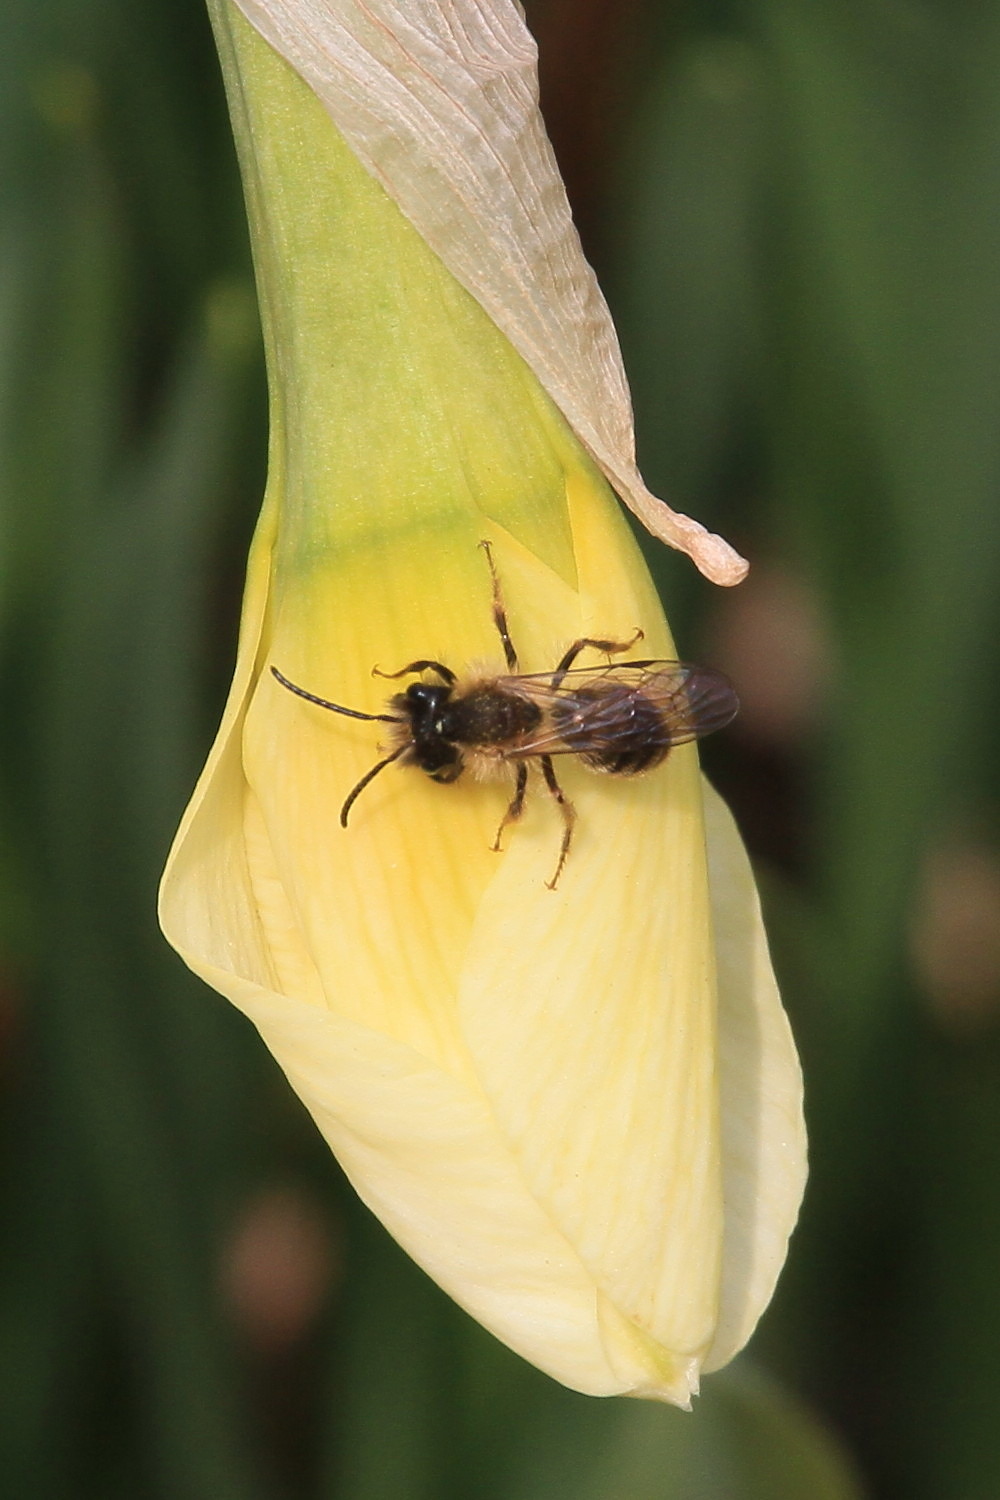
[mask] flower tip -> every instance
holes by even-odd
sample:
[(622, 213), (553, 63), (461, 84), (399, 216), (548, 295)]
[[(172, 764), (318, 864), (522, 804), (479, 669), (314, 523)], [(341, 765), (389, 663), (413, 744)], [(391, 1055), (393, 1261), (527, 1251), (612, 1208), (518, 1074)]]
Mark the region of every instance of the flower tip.
[(704, 577), (720, 586), (731, 587), (743, 581), (749, 570), (749, 563), (722, 536), (710, 532), (699, 523), (686, 516), (674, 516), (672, 529), (680, 533), (679, 538), (668, 537), (674, 546), (679, 545), (688, 554)]
[(703, 575), (720, 586), (731, 587), (741, 583), (749, 573), (749, 563), (718, 535), (707, 532), (702, 543), (693, 554), (693, 558)]
[(693, 1411), (693, 1401), (700, 1393), (700, 1363), (696, 1359), (683, 1363), (672, 1379), (651, 1380), (647, 1383), (639, 1383), (626, 1393), (629, 1397), (646, 1400), (650, 1400), (675, 1407), (679, 1410), (689, 1413)]
[(685, 514), (677, 512), (647, 489), (634, 469), (634, 482), (617, 480), (613, 471), (606, 469), (608, 476), (627, 506), (653, 536), (690, 557), (700, 571), (708, 580), (726, 588), (740, 583), (749, 572), (749, 563), (722, 537), (709, 531), (701, 524)]

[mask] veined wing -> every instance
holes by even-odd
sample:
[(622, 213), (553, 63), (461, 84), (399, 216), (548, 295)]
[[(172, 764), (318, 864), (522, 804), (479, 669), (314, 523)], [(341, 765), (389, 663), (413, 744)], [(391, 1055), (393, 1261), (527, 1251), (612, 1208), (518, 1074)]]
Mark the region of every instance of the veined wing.
[(510, 689), (532, 700), (543, 712), (540, 726), (504, 749), (504, 759), (520, 759), (541, 755), (601, 753), (618, 742), (641, 734), (647, 724), (651, 733), (668, 732), (670, 745), (697, 740), (727, 725), (738, 713), (739, 701), (730, 680), (716, 669), (666, 660), (644, 660), (573, 669), (561, 676), (555, 673), (517, 675), (505, 680)]

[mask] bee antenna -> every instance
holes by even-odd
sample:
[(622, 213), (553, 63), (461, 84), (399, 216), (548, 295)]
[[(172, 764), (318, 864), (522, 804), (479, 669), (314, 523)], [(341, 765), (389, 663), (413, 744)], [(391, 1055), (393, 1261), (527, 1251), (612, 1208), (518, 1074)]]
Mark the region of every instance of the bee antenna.
[(411, 745), (407, 742), (395, 750), (392, 754), (378, 762), (366, 773), (350, 792), (343, 805), (340, 814), (340, 823), (343, 828), (347, 827), (349, 812), (360, 794), (368, 785), (382, 770), (400, 757)]
[(370, 714), (351, 709), (314, 695), (286, 678), (273, 664), (270, 669), (275, 679), (289, 691), (316, 705), (339, 714), (361, 720), (396, 723), (403, 722), (399, 717), (383, 714)]

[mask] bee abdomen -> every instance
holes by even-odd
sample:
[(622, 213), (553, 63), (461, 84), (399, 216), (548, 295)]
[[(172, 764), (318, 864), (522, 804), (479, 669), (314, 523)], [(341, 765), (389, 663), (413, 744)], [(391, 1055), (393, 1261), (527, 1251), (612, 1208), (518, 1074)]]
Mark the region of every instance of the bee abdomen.
[(557, 718), (559, 732), (568, 749), (576, 752), (591, 769), (614, 775), (637, 775), (654, 768), (666, 758), (672, 744), (669, 726), (660, 708), (644, 694), (633, 689), (583, 689), (564, 705)]
[(663, 761), (671, 747), (670, 735), (665, 726), (660, 725), (658, 731), (660, 743), (651, 743), (649, 738), (626, 735), (604, 750), (595, 750), (582, 755), (583, 761), (593, 769), (609, 774), (622, 775), (635, 775), (652, 769)]

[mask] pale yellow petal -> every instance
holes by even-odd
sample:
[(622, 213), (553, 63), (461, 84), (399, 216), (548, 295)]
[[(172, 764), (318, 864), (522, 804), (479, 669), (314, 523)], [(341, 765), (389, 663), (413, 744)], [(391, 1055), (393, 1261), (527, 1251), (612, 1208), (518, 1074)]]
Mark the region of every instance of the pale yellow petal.
[(175, 837), (161, 881), (159, 896), (159, 922), (166, 937), (195, 969), (203, 960), (265, 987), (273, 983), (273, 969), (252, 895), (243, 820), (246, 786), (239, 746), (246, 706), (257, 668), (265, 631), (276, 517), (274, 507), (265, 502), (248, 561), (237, 664), (219, 731)]
[(473, 1316), (525, 1357), (570, 1386), (591, 1394), (625, 1393), (640, 1388), (683, 1403), (689, 1392), (683, 1377), (666, 1355), (622, 1334), (614, 1308), (604, 1324), (593, 1279), (572, 1246), (526, 1188), (515, 1157), (505, 1148), (485, 1101), (408, 1048), (321, 1010), (234, 984), (230, 979), (224, 988), (258, 1026), (359, 1193), (404, 1248)]
[[(566, 756), (558, 762), (559, 778), (579, 813), (573, 847), (556, 892), (547, 890), (563, 827), (556, 806), (538, 789), (498, 874), (480, 902), (461, 982), (461, 1020), (478, 1075), (532, 1190), (573, 1241), (602, 1291), (638, 1328), (695, 1367), (712, 1340), (717, 1311), (722, 1215), (715, 1060), (715, 976), (696, 755), (684, 746), (654, 775), (635, 781), (596, 776)], [(572, 523), (587, 627), (626, 636), (640, 624), (654, 643), (663, 628), (659, 611), (630, 555), (633, 544), (613, 510), (593, 503), (592, 492), (570, 485)]]
[[(718, 1328), (719, 1148), (714, 1119), (711, 958), (698, 944), (709, 929), (690, 752), (673, 756), (664, 771), (633, 784), (599, 778), (570, 763), (560, 772), (579, 809), (578, 839), (557, 892), (545, 890), (562, 831), (555, 806), (537, 792), (502, 857), (487, 848), (508, 793), (502, 787), (435, 787), (417, 772), (389, 770), (356, 838), (335, 819), (348, 782), (343, 739), (362, 771), (371, 758), (370, 729), (301, 704), (265, 674), (255, 692), (266, 744), (249, 756), (271, 816), (244, 782), (242, 706), (235, 697), (164, 880), (163, 926), (192, 966), (252, 1015), (366, 1199), (432, 1274), (503, 1339), (567, 1383), (590, 1391), (631, 1390), (685, 1402), (707, 1344), (711, 1369), (743, 1345), (772, 1291), (801, 1194), (804, 1160), (798, 1064), (773, 982), (748, 865), (728, 814), (708, 791), (712, 900), (721, 988), (722, 1187), (725, 1215)], [(624, 633), (638, 623), (657, 633), (614, 542), (614, 512), (585, 512), (570, 506), (588, 614)], [(499, 531), (493, 537), (518, 621), (535, 655), (571, 633), (573, 595), (529, 553)], [(371, 618), (347, 589), (335, 592), (320, 616), (350, 649), (341, 657), (307, 635), (320, 662), (344, 660), (365, 708), (376, 708), (381, 687), (362, 668), (356, 621)], [(245, 695), (259, 637), (269, 644), (276, 629), (264, 606), (265, 526), (252, 560), (237, 681)], [(445, 632), (470, 634), (488, 655), (491, 628), (485, 567)], [(434, 607), (408, 625), (424, 644)], [(479, 1226), (468, 1222), (472, 1192)]]
[[(582, 831), (555, 893), (544, 888), (561, 833), (554, 807), (537, 803), (480, 904), (460, 987), (462, 1025), (480, 1081), (534, 1193), (577, 1247), (596, 1283), (618, 1307), (667, 1349), (699, 1359), (711, 1341), (717, 1312), (721, 1210), (714, 1045), (715, 1003), (701, 828), (692, 794), (693, 756), (685, 754), (665, 773), (641, 786), (597, 786), (582, 768), (559, 769), (566, 790), (576, 802)], [(646, 847), (655, 828), (655, 850)]]
[[(356, 957), (339, 975), (330, 970), (322, 942), (315, 956), (304, 941), (296, 891), (285, 891), (260, 805), (243, 781), (239, 705), (227, 720), (191, 817), (185, 822), (163, 883), (162, 914), (165, 930), (188, 964), (253, 1018), (360, 1193), (396, 1237), (461, 1304), (514, 1348), (565, 1383), (597, 1395), (636, 1390), (684, 1403), (695, 1376), (684, 1361), (652, 1346), (597, 1287), (590, 1270), (524, 1180), (522, 1165), (501, 1134), (482, 1091), (451, 1055), (448, 1071), (415, 1048), (340, 1011), (362, 1012), (367, 1000), (377, 1018), (408, 1013), (411, 998), (419, 999), (419, 964), (402, 994), (386, 995), (384, 975), (358, 989)], [(406, 927), (382, 906), (387, 925), (373, 946), (386, 951), (407, 940)], [(321, 897), (329, 892), (347, 836), (341, 836), (316, 875)], [(433, 961), (434, 920), (409, 935), (426, 943), (424, 961)], [(260, 597), (250, 590), (246, 638), (252, 641)], [(425, 780), (414, 772), (399, 789), (419, 795)], [(331, 904), (327, 924), (335, 928), (345, 914)], [(451, 836), (463, 841), (466, 830), (460, 816)], [(424, 887), (432, 920), (434, 887)]]
[(705, 813), (719, 992), (719, 1056), (722, 1123), (725, 1232), (719, 1323), (705, 1370), (719, 1369), (744, 1346), (770, 1299), (786, 1257), (788, 1240), (796, 1221), (807, 1175), (802, 1075), (791, 1031), (777, 990), (751, 867), (731, 814), (719, 796), (705, 782)]

